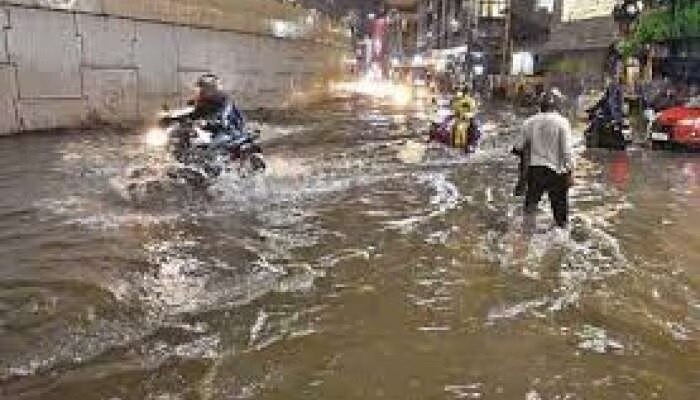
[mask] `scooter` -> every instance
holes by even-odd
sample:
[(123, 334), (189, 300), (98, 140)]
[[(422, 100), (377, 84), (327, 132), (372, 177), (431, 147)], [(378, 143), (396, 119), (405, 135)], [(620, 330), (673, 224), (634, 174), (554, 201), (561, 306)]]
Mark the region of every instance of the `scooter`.
[(467, 153), (471, 153), (475, 151), (481, 136), (481, 130), (473, 117), (466, 119), (453, 116), (449, 116), (441, 123), (433, 123), (430, 130), (428, 141), (441, 143), (450, 147), (462, 149)]
[(631, 133), (629, 120), (625, 115), (619, 122), (605, 117), (600, 110), (588, 110), (588, 119), (590, 123), (585, 133), (585, 140), (587, 148), (602, 148), (618, 150), (625, 150), (627, 146), (631, 141)]

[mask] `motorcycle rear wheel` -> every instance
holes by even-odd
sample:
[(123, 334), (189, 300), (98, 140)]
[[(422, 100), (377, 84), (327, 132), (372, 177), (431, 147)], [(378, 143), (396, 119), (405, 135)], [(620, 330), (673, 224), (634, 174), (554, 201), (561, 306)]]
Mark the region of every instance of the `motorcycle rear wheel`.
[(253, 153), (250, 157), (250, 163), (252, 170), (256, 172), (260, 171), (264, 171), (266, 168), (266, 163), (261, 153)]

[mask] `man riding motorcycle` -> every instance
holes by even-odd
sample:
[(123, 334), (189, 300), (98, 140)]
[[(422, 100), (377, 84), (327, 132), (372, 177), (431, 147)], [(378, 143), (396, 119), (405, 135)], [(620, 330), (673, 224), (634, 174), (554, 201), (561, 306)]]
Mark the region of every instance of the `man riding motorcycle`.
[(586, 131), (586, 135), (597, 132), (608, 122), (613, 122), (615, 129), (622, 129), (623, 121), (623, 106), (624, 100), (621, 85), (615, 81), (609, 83), (603, 96), (596, 104), (587, 111), (594, 115)]
[(242, 114), (229, 95), (222, 90), (220, 78), (213, 74), (204, 74), (197, 80), (196, 85), (198, 92), (197, 97), (189, 102), (195, 108), (188, 118), (208, 121), (205, 130), (212, 132), (212, 144), (217, 145), (234, 140), (243, 136), (243, 131), (245, 126), (245, 122)]
[(174, 115), (167, 115), (160, 120), (162, 127), (168, 127), (175, 123), (184, 122), (196, 122), (197, 126), (193, 128), (186, 123), (179, 129), (171, 130), (173, 154), (176, 160), (184, 164), (203, 165), (210, 175), (217, 176), (223, 166), (216, 164), (221, 156), (228, 157), (229, 161), (239, 160), (241, 165), (249, 163), (254, 171), (265, 169), (262, 151), (256, 141), (257, 136), (251, 134), (245, 130), (245, 122), (242, 114), (229, 95), (222, 90), (220, 80), (216, 75), (208, 73), (201, 76), (195, 83), (198, 90), (197, 96), (192, 100), (188, 101), (188, 105), (193, 106), (192, 110)]

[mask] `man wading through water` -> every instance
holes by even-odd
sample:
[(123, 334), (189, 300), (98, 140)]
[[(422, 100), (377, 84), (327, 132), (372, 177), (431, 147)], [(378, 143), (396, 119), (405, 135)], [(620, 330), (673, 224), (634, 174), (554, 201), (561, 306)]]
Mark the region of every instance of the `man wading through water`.
[(568, 224), (568, 191), (573, 183), (573, 171), (574, 167), (572, 147), (572, 130), (569, 121), (557, 111), (561, 95), (555, 91), (549, 91), (544, 93), (540, 101), (540, 112), (529, 118), (523, 124), (521, 141), (515, 146), (514, 153), (522, 154), (529, 163), (527, 167), (527, 183), (525, 204), (526, 228), (530, 229), (534, 228), (535, 214), (542, 196), (546, 191), (548, 195), (556, 225), (561, 228), (566, 228)]

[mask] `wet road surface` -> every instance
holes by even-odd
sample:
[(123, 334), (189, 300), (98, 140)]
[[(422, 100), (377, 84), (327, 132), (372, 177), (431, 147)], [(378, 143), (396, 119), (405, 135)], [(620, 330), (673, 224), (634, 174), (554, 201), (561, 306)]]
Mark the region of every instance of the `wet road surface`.
[(643, 151), (580, 153), (570, 236), (548, 229), (552, 222), (544, 202), (535, 235), (523, 235), (520, 200), (511, 196), (516, 176), (516, 162), (508, 153), (514, 117), (504, 112), (486, 116), (490, 133), (481, 151), (469, 158), (411, 138), (417, 128), (413, 113), (361, 102), (352, 105), (339, 100), (319, 109), (278, 118), (264, 128), (274, 137), (265, 148), (270, 167), (266, 175), (246, 178), (226, 176), (207, 197), (189, 193), (135, 201), (122, 190), (129, 168), (159, 162), (157, 151), (144, 147), (141, 135), (104, 132), (52, 135), (27, 135), (0, 139), (0, 398), (5, 399), (528, 399), (698, 399), (700, 388), (700, 157), (693, 155)]

